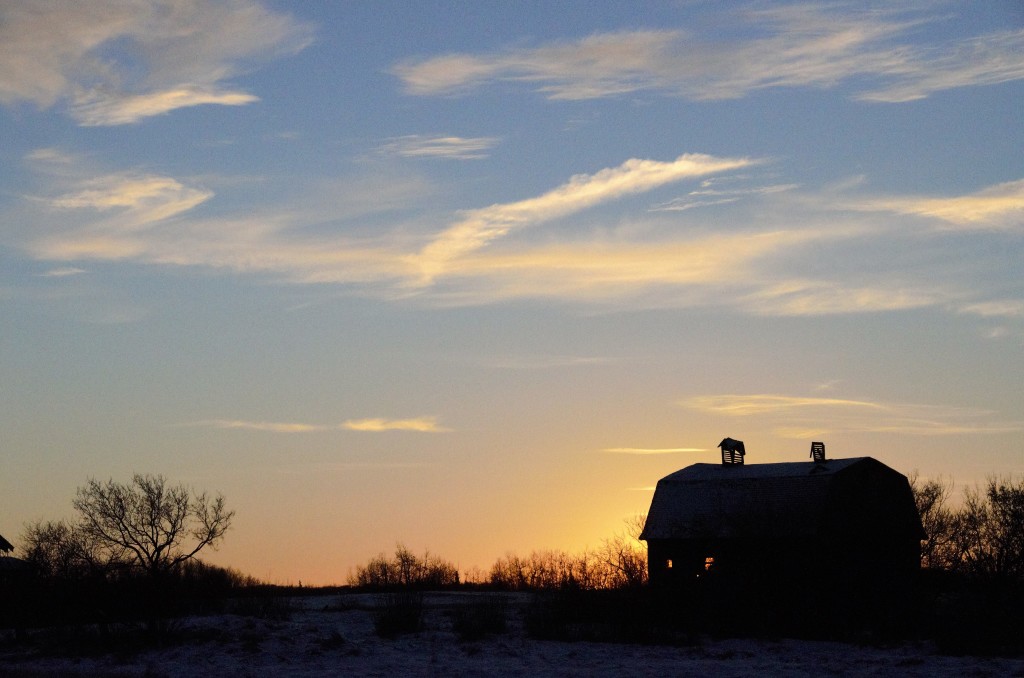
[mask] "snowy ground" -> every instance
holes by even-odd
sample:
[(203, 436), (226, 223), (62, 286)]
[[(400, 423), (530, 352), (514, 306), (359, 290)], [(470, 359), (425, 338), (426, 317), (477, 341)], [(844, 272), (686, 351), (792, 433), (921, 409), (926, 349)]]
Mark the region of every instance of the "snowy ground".
[(423, 631), (386, 640), (376, 635), (372, 621), (373, 597), (365, 595), (308, 597), (290, 600), (287, 614), (278, 620), (250, 616), (226, 615), (190, 618), (175, 633), (184, 640), (159, 648), (109, 654), (66, 655), (48, 650), (49, 657), (6, 641), (0, 649), (0, 675), (17, 677), (62, 676), (335, 676), (498, 676), (503, 675), (556, 676), (825, 676), (966, 676), (1024, 677), (1024, 659), (1008, 659), (940, 656), (923, 644), (883, 648), (824, 642), (785, 640), (701, 640), (696, 644), (680, 647), (530, 640), (523, 634), (521, 618), (522, 599), (510, 598), (508, 632), (471, 642), (462, 641), (452, 628), (452, 610), (481, 594), (429, 594)]

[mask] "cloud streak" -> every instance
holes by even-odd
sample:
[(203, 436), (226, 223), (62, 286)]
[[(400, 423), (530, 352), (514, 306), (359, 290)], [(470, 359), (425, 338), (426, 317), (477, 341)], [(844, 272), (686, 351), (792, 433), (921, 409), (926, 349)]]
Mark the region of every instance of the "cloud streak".
[(798, 189), (798, 184), (777, 184), (755, 188), (715, 189), (704, 187), (699, 190), (691, 191), (685, 196), (652, 206), (648, 211), (655, 212), (664, 212), (683, 211), (699, 207), (705, 207), (736, 202), (744, 198), (768, 195)]
[(836, 432), (895, 433), (905, 435), (929, 436), (971, 434), (996, 434), (1024, 431), (1024, 421), (996, 421), (994, 412), (984, 409), (904, 403), (887, 403), (862, 400), (792, 396), (776, 394), (723, 394), (691, 397), (680, 404), (684, 407), (706, 413), (728, 416), (760, 418), (774, 425), (776, 434), (785, 437), (804, 439)]
[(747, 416), (759, 414), (786, 412), (809, 408), (829, 408), (882, 409), (881, 405), (867, 401), (826, 398), (798, 397), (771, 394), (729, 395), (717, 395), (699, 396), (686, 400), (684, 406), (706, 412), (734, 416)]
[(868, 199), (850, 204), (849, 208), (866, 211), (885, 211), (934, 219), (944, 223), (941, 228), (963, 230), (1000, 230), (1024, 228), (1024, 179), (994, 185), (968, 195), (941, 198), (929, 197), (896, 197)]
[[(197, 181), (138, 171), (97, 173), (56, 149), (41, 149), (25, 156), (52, 188), (25, 201), (35, 216), (13, 220), (5, 245), (21, 247), (40, 260), (63, 262), (65, 269), (81, 269), (85, 260), (128, 261), (171, 266), (202, 266), (267, 276), (290, 282), (343, 285), (367, 296), (447, 306), (492, 304), (515, 299), (544, 299), (596, 305), (670, 308), (713, 306), (756, 315), (803, 316), (897, 311), (930, 307), (1010, 317), (1017, 301), (1007, 289), (983, 289), (975, 275), (958, 283), (942, 267), (913, 268), (904, 257), (878, 256), (880, 246), (890, 252), (939, 230), (905, 229), (870, 213), (895, 212), (908, 221), (923, 213), (943, 226), (957, 215), (986, 215), (987, 222), (970, 222), (970, 231), (991, 230), (995, 218), (1009, 225), (1018, 213), (1022, 181), (1000, 184), (963, 197), (921, 199), (916, 197), (848, 198), (829, 190), (820, 195), (798, 193), (790, 184), (725, 188), (707, 178), (717, 173), (758, 164), (763, 160), (684, 154), (672, 161), (633, 160), (589, 174), (581, 174), (535, 197), (463, 211), (435, 230), (411, 229), (389, 219), (430, 195), (423, 181), (335, 182), (299, 207), (254, 205), (251, 211), (216, 215), (215, 191)], [(612, 201), (691, 179), (704, 179), (694, 197), (757, 198), (721, 214), (708, 207), (698, 219), (672, 209), (639, 210), (640, 218), (608, 226), (606, 217), (551, 229), (541, 227)], [(870, 256), (870, 266), (844, 269), (812, 265), (840, 246), (847, 262)], [(202, 181), (231, 191), (238, 182), (207, 175)], [(793, 267), (810, 248), (815, 252), (811, 266)], [(381, 228), (349, 230), (349, 223), (383, 223)], [(937, 204), (942, 204), (947, 222), (936, 218)], [(786, 220), (765, 218), (766, 214), (786, 214)], [(978, 305), (1004, 301), (1001, 307)]]
[(701, 452), (708, 451), (703, 448), (642, 448), (619, 447), (615, 448), (606, 448), (602, 451), (609, 453), (647, 456), (648, 455), (658, 455), (684, 453)]
[(628, 160), (618, 167), (604, 169), (592, 175), (576, 175), (566, 183), (540, 196), (512, 203), (500, 204), (468, 212), (464, 219), (445, 230), (424, 247), (415, 259), (422, 272), (421, 284), (428, 284), (445, 271), (451, 261), (480, 249), (515, 230), (537, 225), (627, 195), (645, 192), (664, 185), (682, 180), (749, 166), (758, 161), (745, 158), (721, 158), (700, 154), (685, 154), (669, 162), (635, 159)]
[(325, 425), (294, 422), (279, 422), (217, 419), (198, 422), (193, 426), (199, 426), (230, 430), (244, 430), (282, 434), (300, 434), (341, 431), (376, 432), (405, 431), (427, 433), (448, 432), (452, 430), (440, 425), (435, 417), (424, 416), (410, 419), (391, 419), (381, 418), (349, 420), (337, 425)]
[(790, 252), (796, 247), (832, 237), (809, 231), (784, 231), (724, 233), (684, 237), (664, 241), (641, 242), (614, 238), (544, 244), (507, 249), (500, 252), (481, 252), (448, 262), (444, 279), (437, 282), (431, 293), (440, 300), (455, 303), (486, 303), (517, 298), (566, 299), (595, 303), (646, 300), (657, 306), (698, 306), (710, 303), (737, 303), (748, 289), (759, 287), (758, 264), (772, 256)]
[(337, 430), (337, 427), (291, 422), (273, 422), (217, 419), (197, 423), (196, 426), (209, 427), (230, 430), (244, 430), (284, 434), (309, 433)]
[(448, 432), (452, 430), (439, 425), (435, 417), (419, 417), (410, 419), (394, 419), (372, 418), (346, 421), (342, 426), (345, 430), (367, 432), (408, 431), (433, 433)]
[(702, 36), (681, 30), (616, 32), (594, 35), (578, 40), (484, 54), (453, 54), (397, 64), (392, 71), (404, 84), (407, 92), (414, 95), (451, 95), (493, 83), (526, 83), (552, 99), (583, 100), (647, 91), (696, 100), (737, 99), (757, 90), (780, 87), (834, 88), (843, 82), (856, 88), (854, 97), (865, 101), (894, 103), (923, 98), (935, 92), (959, 87), (998, 84), (1024, 78), (1024, 31), (1012, 30), (936, 44), (909, 43), (909, 33), (926, 22), (909, 12), (865, 10), (841, 4), (821, 8), (802, 4), (733, 13), (729, 24), (746, 27), (749, 37), (703, 41)]
[(103, 93), (92, 92), (77, 98), (71, 109), (72, 115), (84, 126), (110, 126), (135, 123), (145, 118), (165, 114), (178, 109), (202, 105), (212, 105), (239, 106), (258, 101), (258, 97), (244, 92), (236, 91), (223, 91), (185, 86), (172, 89), (137, 95), (125, 95), (112, 97)]
[(57, 260), (94, 259), (116, 259), (143, 256), (147, 248), (146, 238), (149, 231), (163, 222), (189, 211), (213, 197), (213, 192), (204, 189), (185, 185), (170, 177), (149, 174), (121, 173), (100, 176), (80, 183), (76, 189), (48, 199), (36, 199), (47, 205), (53, 213), (68, 215), (73, 213), (79, 218), (70, 220), (71, 225), (80, 221), (83, 213), (103, 215), (99, 220), (85, 218), (85, 224), (70, 226), (58, 233), (36, 239), (29, 247), (38, 257)]
[(1024, 317), (1024, 300), (1005, 299), (1007, 300), (997, 300), (967, 304), (961, 307), (959, 312), (973, 314), (988, 318), (993, 317), (1013, 318), (1018, 317)]
[(312, 27), (249, 0), (212, 3), (183, 0), (97, 0), (87, 3), (54, 3), (43, 0), (25, 0), (5, 6), (0, 24), (0, 105), (25, 101), (44, 108), (63, 100), (70, 102), (69, 113), (85, 126), (123, 125), (183, 108), (199, 105), (242, 105), (257, 100), (254, 95), (224, 86), (225, 80), (250, 70), (259, 62), (298, 52), (312, 42)]
[(500, 141), (494, 137), (484, 137), (466, 138), (454, 136), (432, 136), (410, 135), (393, 139), (379, 148), (381, 154), (413, 158), (433, 158), (463, 160), (482, 159), (488, 157), (490, 150)]
[(838, 281), (793, 277), (780, 282), (766, 282), (737, 300), (737, 305), (756, 315), (779, 316), (814, 316), (857, 313), (890, 312), (937, 306), (952, 301), (956, 295), (948, 286), (935, 282), (914, 284), (898, 279), (866, 285), (851, 280), (842, 282)]

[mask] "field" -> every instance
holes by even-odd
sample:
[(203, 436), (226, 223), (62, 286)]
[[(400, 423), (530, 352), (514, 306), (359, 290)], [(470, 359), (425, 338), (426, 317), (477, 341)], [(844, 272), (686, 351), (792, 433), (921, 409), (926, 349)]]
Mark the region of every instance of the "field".
[(340, 675), (377, 676), (483, 676), (506, 675), (552, 676), (751, 676), (973, 676), (1024, 677), (1024, 659), (942, 656), (926, 643), (879, 646), (783, 639), (716, 639), (704, 636), (684, 639), (672, 644), (628, 644), (607, 642), (538, 640), (525, 631), (531, 604), (529, 594), (424, 593), (418, 632), (387, 633), (386, 617), (397, 607), (378, 594), (325, 594), (238, 601), (230, 613), (190, 617), (175, 622), (160, 643), (144, 642), (123, 630), (114, 633), (116, 639), (102, 644), (91, 629), (31, 631), (27, 643), (5, 637), (0, 647), (0, 674), (13, 677), (86, 676), (317, 676)]

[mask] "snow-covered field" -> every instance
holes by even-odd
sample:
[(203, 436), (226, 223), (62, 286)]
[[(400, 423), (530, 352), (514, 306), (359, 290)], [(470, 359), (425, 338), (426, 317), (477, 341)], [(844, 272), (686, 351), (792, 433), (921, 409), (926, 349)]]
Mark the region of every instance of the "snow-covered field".
[(463, 641), (452, 627), (453, 610), (482, 594), (451, 593), (427, 595), (423, 631), (386, 640), (375, 634), (372, 615), (375, 601), (371, 595), (319, 596), (290, 599), (287, 614), (278, 619), (225, 614), (184, 620), (174, 634), (179, 640), (159, 648), (104, 654), (46, 656), (6, 641), (0, 654), (0, 676), (337, 676), (627, 676), (958, 676), (1024, 677), (1024, 659), (952, 657), (938, 655), (926, 643), (887, 648), (795, 640), (717, 640), (703, 637), (697, 643), (680, 647), (544, 641), (527, 638), (522, 629), (523, 598), (509, 597), (507, 631), (475, 641)]

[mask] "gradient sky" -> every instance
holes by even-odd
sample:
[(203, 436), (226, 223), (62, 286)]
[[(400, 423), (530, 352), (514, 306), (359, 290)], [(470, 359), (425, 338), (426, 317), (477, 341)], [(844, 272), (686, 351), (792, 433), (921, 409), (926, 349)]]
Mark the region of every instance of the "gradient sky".
[(657, 479), (690, 463), (718, 461), (716, 445), (725, 435), (745, 440), (749, 463), (805, 460), (812, 440), (823, 440), (831, 457), (871, 455), (901, 471), (954, 478), (959, 487), (1024, 469), (1024, 9), (1019, 1), (878, 3), (556, 2), (276, 2), (177, 0), (58, 2), (0, 2), (0, 435), (5, 463), (0, 485), (0, 533), (16, 543), (27, 521), (70, 517), (74, 491), (91, 477), (124, 480), (141, 471), (223, 494), (238, 517), (214, 561), (278, 583), (342, 583), (353, 567), (399, 542), (483, 570), (508, 551), (595, 546), (648, 506)]

